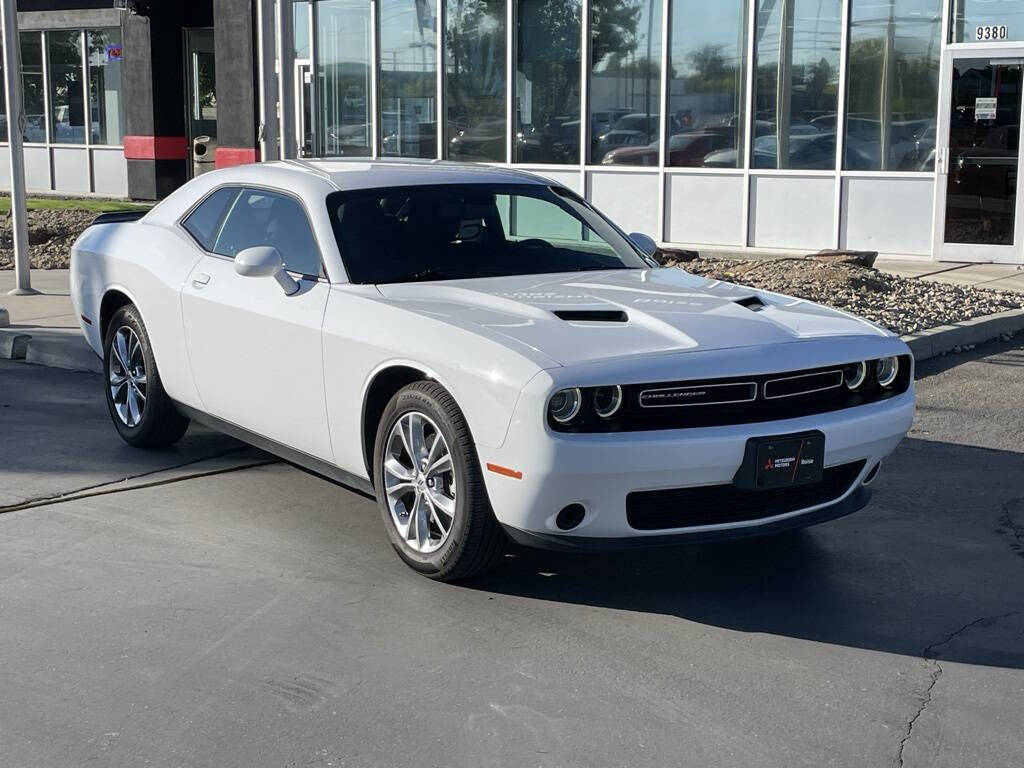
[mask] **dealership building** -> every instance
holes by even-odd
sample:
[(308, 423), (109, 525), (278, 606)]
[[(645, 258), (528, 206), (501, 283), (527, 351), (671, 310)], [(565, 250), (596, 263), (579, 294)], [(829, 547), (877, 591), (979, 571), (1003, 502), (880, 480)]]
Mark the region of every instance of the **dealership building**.
[[(680, 247), (808, 251), (840, 247), (930, 259), (1024, 263), (1020, 205), (1016, 196), (1024, 55), (1024, 0), (275, 0), (18, 0), (24, 121), (1, 119), (0, 140), (21, 123), (28, 191), (160, 199), (197, 172), (266, 158), (334, 157), (358, 163), (370, 158), (422, 158), (493, 163), (536, 171), (583, 195), (625, 228)], [(0, 180), (8, 184), (7, 154), (2, 153)]]

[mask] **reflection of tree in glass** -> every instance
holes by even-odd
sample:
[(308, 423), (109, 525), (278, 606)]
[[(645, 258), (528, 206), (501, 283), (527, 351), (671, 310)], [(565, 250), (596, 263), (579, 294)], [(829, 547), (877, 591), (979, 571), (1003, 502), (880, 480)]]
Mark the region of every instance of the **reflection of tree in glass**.
[(505, 0), (449, 0), (448, 21), (445, 32), (448, 77), (447, 86), (450, 113), (455, 120), (464, 124), (477, 124), (487, 118), (500, 118), (504, 113), (505, 73), (505, 32), (504, 28)]

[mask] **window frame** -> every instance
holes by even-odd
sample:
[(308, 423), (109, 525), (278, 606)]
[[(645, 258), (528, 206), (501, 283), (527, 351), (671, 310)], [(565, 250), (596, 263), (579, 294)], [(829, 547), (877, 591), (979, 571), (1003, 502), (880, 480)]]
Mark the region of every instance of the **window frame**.
[(236, 188), (238, 192), (228, 213), (220, 223), (221, 230), (242, 193), (248, 189), (270, 193), (291, 199), (299, 205), (305, 217), (317, 250), (320, 267), (317, 275), (309, 274), (286, 268), (285, 271), (303, 278), (323, 282), (329, 282), (323, 256), (323, 249), (310, 215), (310, 210), (301, 197), (272, 186), (257, 183), (253, 184), (234, 181), (220, 184), (210, 189), (197, 201), (190, 206), (175, 222), (177, 228), (183, 232), (203, 254), (233, 263), (235, 258), (214, 252), (201, 243), (185, 225), (185, 221), (202, 205), (220, 190), (227, 188)]

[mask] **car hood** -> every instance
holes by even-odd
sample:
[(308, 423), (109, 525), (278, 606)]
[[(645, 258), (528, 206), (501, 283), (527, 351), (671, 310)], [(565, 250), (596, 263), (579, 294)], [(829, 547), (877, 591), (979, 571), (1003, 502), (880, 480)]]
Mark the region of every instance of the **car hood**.
[(887, 332), (864, 320), (809, 302), (692, 275), (678, 268), (617, 270), (378, 285), (385, 299), (414, 312), (481, 333), (532, 355), (538, 362), (570, 365), (637, 355), (725, 349), (855, 335), (888, 336)]

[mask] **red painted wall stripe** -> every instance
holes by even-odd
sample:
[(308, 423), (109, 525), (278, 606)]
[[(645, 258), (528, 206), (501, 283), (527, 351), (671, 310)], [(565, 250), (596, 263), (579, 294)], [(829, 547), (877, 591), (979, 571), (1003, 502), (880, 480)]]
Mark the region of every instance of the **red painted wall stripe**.
[(217, 147), (215, 151), (214, 158), (214, 164), (217, 169), (228, 167), (257, 162), (259, 161), (259, 156), (258, 149), (254, 148)]
[(176, 160), (187, 159), (189, 155), (188, 140), (183, 136), (125, 136), (123, 142), (125, 159), (164, 160), (171, 159)]

